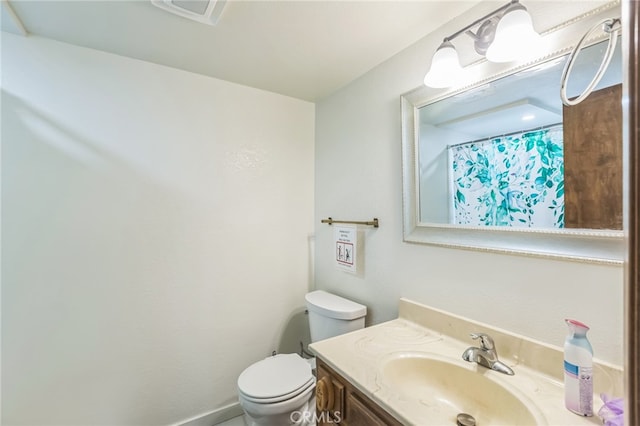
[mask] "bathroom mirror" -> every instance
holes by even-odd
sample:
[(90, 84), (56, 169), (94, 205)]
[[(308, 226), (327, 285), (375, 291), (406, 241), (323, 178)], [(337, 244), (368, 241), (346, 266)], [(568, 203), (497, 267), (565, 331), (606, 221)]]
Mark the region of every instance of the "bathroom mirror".
[[(619, 41), (610, 66), (588, 101), (575, 107), (563, 107), (559, 94), (561, 77), (571, 46), (558, 47), (540, 59), (497, 75), (488, 77), (446, 94), (430, 94), (433, 89), (419, 88), (402, 96), (404, 200), (404, 240), (411, 242), (604, 263), (621, 263), (623, 258), (622, 211), (622, 123), (621, 100), (622, 67), (621, 45)], [(607, 38), (602, 34), (578, 55), (567, 89), (570, 98), (582, 92), (598, 69), (607, 47)], [(596, 147), (583, 145), (597, 133), (600, 137)], [(574, 42), (582, 35), (581, 29), (566, 37)]]

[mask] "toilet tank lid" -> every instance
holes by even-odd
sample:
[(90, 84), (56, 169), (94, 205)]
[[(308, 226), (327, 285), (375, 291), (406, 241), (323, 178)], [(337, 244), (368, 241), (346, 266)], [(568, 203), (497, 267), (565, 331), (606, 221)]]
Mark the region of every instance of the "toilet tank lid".
[(316, 290), (305, 295), (307, 309), (318, 313), (324, 316), (337, 319), (351, 320), (360, 318), (366, 316), (366, 306), (360, 304), (333, 294), (320, 290)]

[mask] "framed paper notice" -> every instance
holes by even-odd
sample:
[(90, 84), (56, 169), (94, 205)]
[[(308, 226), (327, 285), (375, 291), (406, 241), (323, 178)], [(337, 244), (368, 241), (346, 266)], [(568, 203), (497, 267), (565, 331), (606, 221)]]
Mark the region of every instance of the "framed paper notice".
[(336, 226), (334, 230), (335, 248), (335, 256), (337, 268), (353, 273), (357, 273), (357, 226)]

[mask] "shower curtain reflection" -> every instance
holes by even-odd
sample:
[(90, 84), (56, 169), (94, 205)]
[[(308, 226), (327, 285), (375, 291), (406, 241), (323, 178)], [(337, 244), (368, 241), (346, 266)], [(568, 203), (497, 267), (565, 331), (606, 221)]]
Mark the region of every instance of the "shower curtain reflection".
[(564, 228), (564, 165), (562, 124), (552, 126), (519, 132), (508, 135), (448, 146), (450, 195), (452, 217), (450, 223), (477, 226)]

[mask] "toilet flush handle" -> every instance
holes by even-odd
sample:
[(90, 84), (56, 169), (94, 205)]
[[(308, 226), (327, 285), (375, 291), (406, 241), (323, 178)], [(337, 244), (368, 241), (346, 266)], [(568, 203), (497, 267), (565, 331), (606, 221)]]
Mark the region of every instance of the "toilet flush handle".
[(324, 376), (317, 382), (316, 387), (316, 406), (319, 411), (322, 412), (333, 408), (334, 404), (334, 390), (330, 380), (329, 376)]

